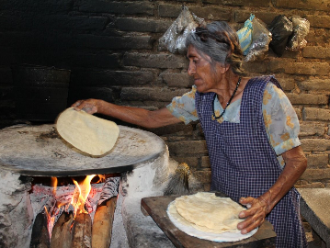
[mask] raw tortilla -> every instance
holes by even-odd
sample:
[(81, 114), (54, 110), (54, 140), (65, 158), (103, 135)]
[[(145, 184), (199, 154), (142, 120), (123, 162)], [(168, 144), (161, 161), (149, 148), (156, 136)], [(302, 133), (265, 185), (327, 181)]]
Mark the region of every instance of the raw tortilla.
[(200, 192), (193, 195), (178, 197), (169, 208), (170, 213), (177, 221), (186, 226), (191, 226), (198, 230), (205, 232), (219, 233), (230, 232), (241, 233), (237, 228), (237, 224), (243, 220), (239, 219), (238, 215), (244, 208), (229, 198), (225, 197), (218, 197), (213, 193)]
[(83, 111), (77, 111), (72, 108), (68, 108), (60, 114), (57, 120), (56, 125), (57, 130), (61, 137), (70, 144), (84, 153), (93, 156), (101, 156), (107, 153), (112, 149), (116, 142), (119, 135), (119, 128), (114, 122), (102, 119), (89, 114)]

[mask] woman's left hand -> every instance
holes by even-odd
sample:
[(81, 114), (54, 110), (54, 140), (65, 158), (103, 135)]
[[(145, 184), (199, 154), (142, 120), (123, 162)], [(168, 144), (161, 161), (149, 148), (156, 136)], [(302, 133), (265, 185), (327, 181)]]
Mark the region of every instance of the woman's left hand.
[(294, 185), (295, 183), (307, 168), (307, 160), (300, 146), (290, 149), (281, 155), (285, 162), (285, 166), (282, 172), (277, 180), (273, 186), (266, 192), (258, 198), (248, 197), (244, 197), (240, 198), (240, 203), (248, 207), (248, 209), (240, 212), (239, 215), (240, 218), (245, 218), (245, 220), (239, 223), (237, 227), (241, 232), (243, 234), (247, 233), (259, 226), (264, 222), (266, 216), (284, 196)]
[(240, 218), (244, 218), (245, 220), (239, 223), (237, 227), (241, 232), (243, 234), (249, 233), (249, 232), (263, 224), (265, 220), (266, 215), (270, 212), (268, 212), (269, 207), (267, 203), (263, 199), (250, 197), (243, 197), (240, 199), (240, 203), (248, 207), (248, 209), (240, 212), (239, 215)]

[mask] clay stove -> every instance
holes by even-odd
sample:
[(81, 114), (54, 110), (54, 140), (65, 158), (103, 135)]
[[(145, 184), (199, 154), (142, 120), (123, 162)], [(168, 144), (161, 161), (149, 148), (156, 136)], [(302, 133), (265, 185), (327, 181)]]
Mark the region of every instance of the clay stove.
[(140, 208), (141, 198), (145, 197), (162, 195), (171, 174), (174, 170), (176, 165), (169, 162), (168, 152), (164, 141), (152, 133), (136, 129), (120, 126), (120, 135), (116, 144), (111, 153), (101, 158), (92, 158), (79, 153), (64, 143), (56, 133), (54, 125), (42, 125), (38, 126), (19, 125), (0, 130), (0, 247), (17, 247), (22, 248), (30, 246), (32, 228), (40, 209), (31, 207), (37, 203), (31, 188), (31, 179), (38, 177), (71, 177), (95, 174), (121, 173), (117, 206), (114, 216), (111, 247), (149, 247), (151, 243), (159, 247), (174, 247), (156, 225), (151, 218), (143, 215)]

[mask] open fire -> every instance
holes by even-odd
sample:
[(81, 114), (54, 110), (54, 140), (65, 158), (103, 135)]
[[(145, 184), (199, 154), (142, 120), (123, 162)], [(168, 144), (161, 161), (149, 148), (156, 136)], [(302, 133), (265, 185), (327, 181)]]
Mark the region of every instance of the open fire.
[[(58, 178), (52, 177), (50, 186), (39, 185), (39, 184), (34, 185), (31, 195), (32, 204), (35, 211), (47, 217), (42, 219), (46, 222), (47, 235), (41, 230), (43, 225), (34, 228), (35, 232), (31, 235), (35, 237), (31, 241), (31, 247), (35, 247), (36, 243), (45, 243), (46, 247), (93, 247), (93, 234), (95, 239), (94, 243), (98, 242), (97, 247), (109, 247), (110, 243), (112, 223), (116, 200), (118, 192), (119, 177), (106, 177), (102, 175), (87, 175), (85, 179), (80, 181), (72, 179), (74, 184), (63, 186), (58, 186)], [(100, 232), (105, 232), (104, 240), (100, 241), (98, 236)], [(102, 221), (102, 223), (108, 223), (108, 225), (102, 225), (100, 230), (98, 221)], [(111, 218), (104, 219), (97, 216), (106, 216)], [(98, 179), (95, 183), (91, 183), (93, 179)], [(104, 246), (99, 246), (101, 241)], [(37, 232), (39, 232), (39, 239), (38, 236)]]
[[(162, 242), (169, 242), (162, 232), (153, 220), (144, 216), (140, 208), (141, 199), (145, 197), (162, 195), (170, 178), (176, 167), (176, 163), (170, 163), (168, 151), (163, 140), (152, 133), (137, 129), (120, 126), (120, 135), (114, 148), (107, 156), (96, 158), (82, 155), (63, 143), (54, 130), (54, 125), (26, 126), (19, 125), (0, 130), (0, 139), (0, 247), (20, 248), (37, 247), (65, 247), (62, 240), (68, 240), (67, 244), (73, 244), (73, 237), (82, 224), (89, 227), (89, 235), (87, 228), (79, 230), (83, 237), (93, 237), (86, 240), (90, 243), (96, 240), (108, 240), (111, 234), (111, 248), (141, 247), (147, 242), (151, 244)], [(74, 219), (74, 209), (71, 201), (79, 198), (78, 193), (75, 193), (76, 185), (71, 181), (63, 183), (69, 176), (74, 177), (79, 184), (81, 178), (91, 174), (106, 174), (108, 178), (102, 183), (95, 184), (97, 177), (91, 180), (91, 189), (83, 207), (89, 214), (77, 212)], [(55, 176), (59, 178), (55, 188), (49, 183), (50, 178)], [(41, 236), (50, 244), (42, 246), (34, 245), (42, 242)], [(120, 192), (117, 200), (117, 188), (119, 179), (116, 175), (120, 175)], [(116, 183), (106, 183), (112, 178), (118, 178)], [(150, 247), (167, 247), (164, 245), (150, 245)], [(47, 221), (45, 206), (49, 214), (49, 222)], [(102, 220), (112, 221), (113, 216), (113, 221), (110, 225)], [(55, 240), (59, 242), (57, 246), (53, 244)], [(111, 177), (110, 173), (119, 173)], [(110, 216), (115, 208), (115, 215)], [(48, 228), (47, 222), (53, 229)], [(103, 247), (90, 245), (90, 247)], [(75, 247), (87, 247), (83, 245)]]

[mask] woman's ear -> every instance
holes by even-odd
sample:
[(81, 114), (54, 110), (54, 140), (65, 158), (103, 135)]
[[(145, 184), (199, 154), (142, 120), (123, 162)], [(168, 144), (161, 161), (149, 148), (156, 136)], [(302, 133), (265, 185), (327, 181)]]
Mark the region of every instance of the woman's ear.
[(226, 66), (220, 65), (218, 62), (217, 67), (217, 71), (223, 74), (227, 73), (228, 69), (229, 71), (230, 66), (228, 65), (224, 65)]

